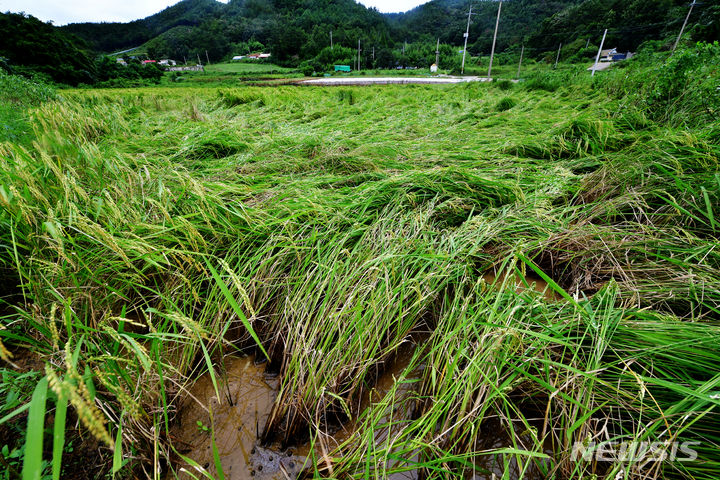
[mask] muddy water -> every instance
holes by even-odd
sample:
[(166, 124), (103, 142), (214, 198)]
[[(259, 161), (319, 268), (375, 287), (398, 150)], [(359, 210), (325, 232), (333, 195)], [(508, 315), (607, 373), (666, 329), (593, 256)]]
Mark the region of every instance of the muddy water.
[(510, 275), (505, 271), (498, 273), (491, 271), (484, 274), (483, 278), (487, 284), (494, 285), (499, 289), (504, 285), (508, 288), (512, 289), (517, 293), (522, 293), (529, 290), (541, 293), (548, 300), (558, 300), (560, 297), (548, 284), (545, 280), (533, 274), (527, 274), (523, 276), (516, 272)]
[[(211, 436), (208, 430), (211, 426), (210, 409), (213, 414), (215, 439), (225, 479), (230, 480), (281, 480), (297, 477), (305, 458), (263, 447), (258, 444), (258, 433), (262, 432), (273, 405), (279, 384), (278, 379), (265, 373), (265, 365), (255, 365), (253, 357), (227, 357), (225, 361), (226, 375), (218, 374), (217, 381), (220, 396), (218, 400), (210, 375), (204, 375), (192, 387), (181, 408), (180, 423), (174, 433), (175, 439), (188, 446), (188, 451), (182, 453), (195, 461), (217, 478), (213, 457)], [(186, 473), (179, 478), (191, 479)]]
[[(477, 455), (472, 461), (476, 470), (471, 476), (472, 480), (493, 480), (502, 478), (532, 480), (542, 480), (546, 478), (536, 464), (530, 462), (527, 458), (523, 458), (520, 464), (514, 455), (506, 455), (505, 459), (503, 455), (490, 453), (494, 450), (510, 448), (517, 448), (521, 450), (532, 450), (532, 440), (525, 428), (522, 424), (515, 424), (513, 434), (517, 443), (514, 446), (508, 426), (495, 419), (488, 419), (481, 428), (481, 436), (482, 440), (478, 446), (478, 451), (486, 451), (489, 455)], [(554, 453), (548, 441), (542, 452), (551, 457)], [(534, 427), (542, 429), (541, 421), (538, 419), (532, 422)], [(542, 460), (546, 465), (548, 461)]]
[[(180, 407), (180, 422), (173, 431), (174, 439), (187, 448), (182, 453), (196, 462), (213, 476), (218, 476), (214, 466), (211, 437), (208, 429), (214, 424), (215, 440), (225, 478), (229, 480), (281, 480), (297, 478), (312, 449), (309, 443), (281, 451), (277, 446), (262, 447), (257, 439), (265, 426), (279, 387), (279, 379), (265, 373), (265, 365), (256, 365), (253, 357), (227, 357), (225, 361), (226, 376), (216, 375), (220, 397), (218, 401), (210, 375), (204, 375), (190, 388), (190, 394)], [(409, 343), (401, 347), (395, 359), (386, 366), (385, 370), (361, 401), (360, 411), (383, 398), (392, 387), (410, 362), (416, 345)], [(414, 383), (409, 381), (398, 384), (396, 391), (396, 402), (383, 416), (381, 424), (395, 424), (400, 419), (408, 419), (409, 413), (403, 401), (410, 392)], [(355, 425), (344, 425), (332, 434), (321, 439), (323, 445), (315, 444), (315, 454), (320, 458), (324, 452), (330, 452), (350, 438), (355, 430)], [(417, 478), (413, 471), (402, 475), (393, 476), (393, 480), (412, 479)], [(186, 472), (179, 476), (183, 480), (192, 478)], [(388, 433), (383, 431), (376, 440), (380, 441)], [(214, 423), (209, 418), (212, 409)], [(195, 468), (185, 465), (190, 471)]]
[[(196, 462), (215, 478), (219, 478), (215, 469), (209, 428), (214, 424), (215, 440), (225, 480), (281, 480), (298, 478), (313, 448), (308, 444), (281, 451), (277, 446), (262, 447), (257, 439), (265, 426), (278, 391), (279, 379), (265, 373), (265, 365), (255, 365), (253, 357), (227, 357), (225, 361), (225, 376), (219, 373), (216, 378), (220, 395), (218, 400), (210, 375), (202, 375), (190, 389), (190, 394), (181, 406), (179, 420), (172, 433), (177, 446), (187, 446), (182, 453)], [(407, 342), (398, 352), (395, 359), (387, 364), (383, 372), (361, 400), (359, 412), (383, 399), (395, 386), (395, 398), (376, 425), (375, 442), (380, 445), (412, 416), (410, 409), (413, 403), (408, 401), (422, 374), (421, 366), (401, 383), (396, 383), (409, 364), (417, 344)], [(501, 458), (494, 455), (475, 457), (476, 474), (471, 476), (474, 480), (488, 480), (492, 478), (502, 478), (505, 469)], [(322, 458), (324, 452), (330, 453), (352, 437), (357, 427), (351, 423), (341, 427), (331, 435), (319, 439), (323, 445), (315, 444), (315, 458)], [(513, 442), (499, 423), (480, 434), (483, 438), (482, 451), (511, 446)], [(414, 480), (419, 478), (417, 470), (388, 475), (391, 480)], [(507, 466), (509, 478), (514, 479), (522, 477), (521, 470), (513, 458)], [(522, 478), (534, 479), (543, 478), (532, 467)], [(184, 480), (194, 478), (182, 472), (179, 477)], [(192, 473), (198, 478), (204, 477), (196, 471)], [(543, 287), (535, 282), (535, 290)], [(214, 423), (209, 419), (212, 410)], [(185, 465), (190, 471), (195, 468)]]

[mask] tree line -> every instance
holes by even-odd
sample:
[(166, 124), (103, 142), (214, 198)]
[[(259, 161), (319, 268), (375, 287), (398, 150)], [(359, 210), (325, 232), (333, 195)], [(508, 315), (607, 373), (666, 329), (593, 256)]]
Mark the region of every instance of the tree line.
[[(142, 45), (149, 57), (193, 61), (199, 58), (216, 62), (255, 51), (271, 51), (275, 64), (298, 67), (307, 72), (323, 71), (338, 63), (353, 65), (357, 58), (357, 42), (361, 44), (360, 61), (365, 67), (386, 68), (414, 66), (426, 67), (435, 60), (435, 45), (439, 38), (442, 67), (450, 69), (459, 61), (457, 53), (463, 43), (469, 9), (472, 3), (468, 53), (475, 56), (488, 53), (492, 44), (498, 1), (491, 0), (433, 0), (406, 13), (385, 15), (349, 0), (230, 0), (227, 5), (211, 0), (185, 0), (147, 18), (127, 23), (82, 23), (56, 27), (24, 14), (0, 14), (0, 26), (4, 34), (0, 41), (0, 63), (20, 73), (43, 75), (56, 82), (70, 84), (106, 82), (114, 78), (157, 78), (158, 72), (137, 62), (124, 69), (97, 56)], [(568, 58), (578, 60), (592, 57), (605, 27), (610, 29), (606, 45), (631, 51), (649, 40), (667, 43), (678, 30), (688, 9), (686, 0), (506, 0), (503, 4), (496, 52), (516, 56), (523, 44), (526, 48), (526, 54), (537, 59), (551, 58), (559, 44), (565, 44)], [(687, 33), (692, 40), (720, 40), (720, 6), (706, 4), (695, 9)]]

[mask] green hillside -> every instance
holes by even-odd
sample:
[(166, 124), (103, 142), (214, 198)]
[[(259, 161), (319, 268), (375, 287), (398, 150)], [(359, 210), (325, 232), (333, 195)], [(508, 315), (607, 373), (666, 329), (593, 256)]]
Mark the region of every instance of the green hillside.
[(107, 53), (137, 46), (176, 26), (196, 26), (201, 24), (204, 19), (221, 10), (222, 4), (214, 0), (183, 0), (178, 3), (154, 15), (127, 23), (112, 22), (106, 23), (76, 23), (60, 27), (61, 30), (81, 37), (97, 51)]
[[(463, 45), (469, 7), (472, 2), (474, 14), (471, 21), (468, 50), (474, 53), (490, 52), (499, 3), (495, 1), (445, 0), (433, 0), (406, 13), (392, 15), (388, 17), (400, 38), (415, 41), (425, 38), (440, 38), (441, 42)], [(522, 42), (523, 38), (535, 32), (543, 20), (569, 7), (577, 5), (582, 0), (557, 0), (553, 1), (533, 0), (511, 0), (503, 2), (501, 22), (502, 22), (498, 37), (498, 51), (502, 51), (508, 47)]]
[[(360, 63), (367, 68), (425, 67), (435, 59), (435, 41), (441, 39), (441, 62), (450, 71), (459, 72), (457, 52), (463, 44), (470, 0), (434, 0), (406, 13), (384, 15), (350, 0), (232, 0), (226, 4), (211, 0), (185, 0), (147, 18), (127, 23), (78, 23), (57, 28), (22, 14), (1, 14), (4, 36), (0, 41), (0, 55), (6, 59), (5, 63), (26, 73), (42, 73), (56, 82), (74, 85), (106, 81), (108, 62), (93, 60), (94, 55), (138, 47), (151, 58), (171, 58), (181, 61), (208, 60), (213, 63), (229, 60), (234, 55), (270, 50), (273, 62), (286, 67), (298, 67), (306, 74), (326, 72), (334, 64), (355, 64), (358, 42), (361, 42)], [(669, 49), (688, 11), (688, 5), (682, 0), (507, 0), (503, 4), (497, 43), (498, 62), (516, 62), (522, 44), (527, 57), (553, 62), (558, 45), (563, 44), (562, 60), (574, 62), (586, 61), (595, 56), (604, 28), (609, 29), (606, 46), (633, 51), (646, 41), (657, 41), (655, 49)], [(470, 56), (482, 56), (490, 53), (499, 1), (474, 2), (468, 48)], [(697, 4), (689, 20), (686, 39), (692, 42), (720, 40), (720, 5)], [(129, 76), (133, 78), (156, 78), (156, 72), (135, 69)], [(334, 49), (329, 49), (332, 34)]]
[[(599, 42), (604, 30), (608, 28), (607, 45), (623, 50), (636, 50), (644, 41), (664, 39), (674, 40), (688, 12), (688, 2), (684, 0), (636, 0), (632, 1), (610, 0), (586, 0), (551, 16), (545, 17), (537, 31), (530, 37), (530, 43), (537, 49), (554, 49), (561, 42), (568, 43), (577, 39), (591, 38), (595, 42)], [(714, 41), (720, 39), (720, 6), (708, 4), (698, 4), (689, 20), (689, 37), (696, 40)]]

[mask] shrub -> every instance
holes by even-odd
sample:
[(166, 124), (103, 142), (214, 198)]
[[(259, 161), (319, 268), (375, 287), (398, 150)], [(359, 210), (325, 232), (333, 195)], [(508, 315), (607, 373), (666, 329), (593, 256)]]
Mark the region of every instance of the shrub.
[(553, 70), (552, 72), (546, 71), (541, 72), (537, 71), (528, 74), (524, 83), (524, 87), (528, 90), (541, 90), (549, 92), (554, 92), (563, 85), (562, 76)]
[(648, 103), (655, 113), (665, 117), (669, 120), (696, 121), (699, 116), (714, 119), (720, 106), (720, 45), (716, 42), (712, 44), (699, 43), (693, 47), (679, 51), (664, 64), (656, 68), (653, 73), (655, 80), (653, 87), (648, 96)]
[(51, 87), (39, 81), (28, 79), (20, 76), (3, 74), (0, 70), (0, 101), (14, 104), (23, 107), (36, 106), (44, 102), (55, 98), (55, 90)]
[[(646, 116), (652, 120), (679, 125), (692, 125), (714, 122), (720, 109), (720, 43), (699, 43), (689, 48), (679, 50), (664, 62), (657, 61), (660, 54), (654, 52), (651, 45), (646, 46), (644, 53), (631, 61), (625, 70), (612, 72), (601, 80), (595, 80), (607, 93), (618, 99), (626, 97), (632, 105), (645, 112)], [(646, 64), (654, 59), (654, 68), (648, 69)]]

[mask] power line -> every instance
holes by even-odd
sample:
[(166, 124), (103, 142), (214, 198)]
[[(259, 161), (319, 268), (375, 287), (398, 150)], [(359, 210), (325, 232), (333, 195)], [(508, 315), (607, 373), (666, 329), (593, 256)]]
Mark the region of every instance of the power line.
[[(664, 27), (668, 29), (682, 22), (682, 18), (678, 18), (667, 22), (659, 22), (648, 24), (627, 25), (620, 27), (608, 29), (608, 35), (638, 32), (652, 29), (656, 27)], [(555, 39), (562, 37), (582, 36), (595, 34), (599, 36), (603, 33), (605, 29), (591, 30), (579, 28), (574, 30), (563, 30), (544, 33), (541, 35), (544, 37), (551, 37)], [(497, 38), (502, 40), (513, 39), (524, 36), (520, 34), (499, 34)], [(480, 35), (476, 38), (481, 38), (485, 35)]]

